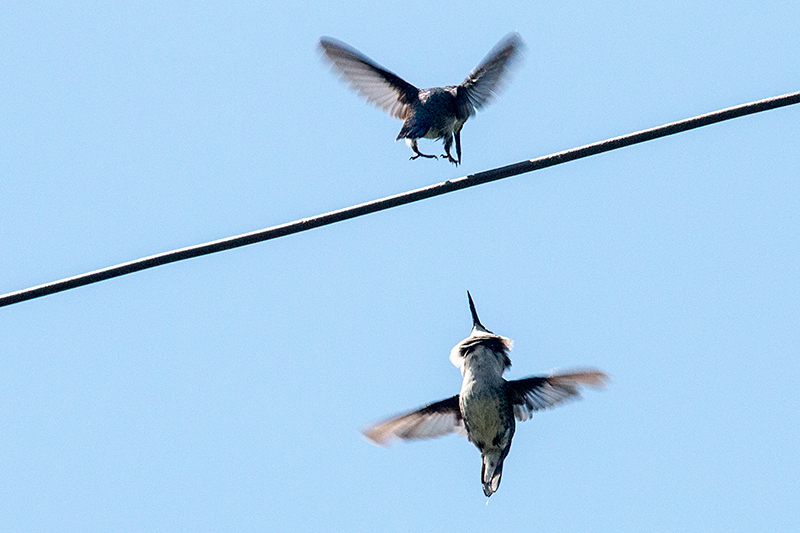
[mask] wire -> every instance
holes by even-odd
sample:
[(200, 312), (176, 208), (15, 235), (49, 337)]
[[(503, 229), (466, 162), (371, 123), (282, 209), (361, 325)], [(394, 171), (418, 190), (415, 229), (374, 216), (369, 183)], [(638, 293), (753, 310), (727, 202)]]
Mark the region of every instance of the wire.
[(1, 307), (174, 262), (218, 252), (285, 236), (429, 198), (486, 183), (564, 163), (597, 154), (743, 116), (794, 104), (800, 103), (800, 92), (795, 92), (717, 111), (545, 156), (489, 170), (346, 208), (256, 231), (154, 255), (0, 296)]

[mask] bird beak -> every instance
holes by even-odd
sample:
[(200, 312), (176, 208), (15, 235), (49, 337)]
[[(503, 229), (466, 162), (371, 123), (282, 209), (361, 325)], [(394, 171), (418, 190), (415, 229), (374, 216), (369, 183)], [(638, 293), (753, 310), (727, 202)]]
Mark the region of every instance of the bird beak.
[(479, 331), (491, 333), (481, 323), (478, 316), (471, 294), (467, 291), (469, 301), (470, 309), (472, 315), (473, 323), (473, 330), (477, 330)]

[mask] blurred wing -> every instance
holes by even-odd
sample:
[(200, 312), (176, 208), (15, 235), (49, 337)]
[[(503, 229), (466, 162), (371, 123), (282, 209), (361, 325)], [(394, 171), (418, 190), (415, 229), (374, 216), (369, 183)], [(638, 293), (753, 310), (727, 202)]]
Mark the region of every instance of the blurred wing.
[(519, 33), (513, 32), (502, 39), (489, 53), (486, 57), (457, 88), (457, 102), (460, 118), (465, 118), (474, 115), (476, 111), (486, 105), (495, 97), (502, 86), (504, 77), (524, 46)]
[(319, 43), (325, 55), (333, 64), (354, 89), (366, 98), (369, 102), (386, 111), (395, 118), (406, 119), (410, 104), (417, 98), (419, 90), (396, 75), (380, 66), (356, 50), (342, 42), (328, 37), (322, 37)]
[(606, 382), (610, 379), (605, 373), (595, 370), (584, 370), (560, 374), (543, 377), (533, 377), (509, 382), (510, 391), (515, 415), (518, 420), (523, 421), (530, 419), (535, 411), (553, 407), (566, 401), (580, 398), (579, 387), (583, 385), (596, 388), (607, 387)]
[(415, 411), (395, 417), (364, 430), (364, 435), (378, 445), (386, 445), (395, 438), (406, 439), (425, 439), (444, 435), (456, 432), (466, 435), (459, 406), (459, 395), (434, 403)]

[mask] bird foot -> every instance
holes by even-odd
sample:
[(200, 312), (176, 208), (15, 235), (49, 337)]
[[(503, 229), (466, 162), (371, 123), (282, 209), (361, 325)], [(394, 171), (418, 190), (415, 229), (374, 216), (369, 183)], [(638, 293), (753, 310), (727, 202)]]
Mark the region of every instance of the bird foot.
[(459, 165), (459, 161), (455, 159), (449, 154), (443, 154), (440, 156), (444, 158), (446, 157), (448, 161), (456, 165), (457, 166)]
[(420, 157), (438, 159), (437, 155), (433, 155), (423, 154), (417, 151), (417, 154), (413, 156), (410, 157), (409, 160), (414, 160), (419, 158)]

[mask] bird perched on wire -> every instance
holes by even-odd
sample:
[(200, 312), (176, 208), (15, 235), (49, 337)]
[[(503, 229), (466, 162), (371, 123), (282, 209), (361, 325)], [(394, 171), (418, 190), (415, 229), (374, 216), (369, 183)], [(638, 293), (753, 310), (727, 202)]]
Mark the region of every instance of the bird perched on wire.
[(481, 324), (469, 291), (468, 296), (473, 323), (471, 334), (451, 350), (450, 361), (461, 370), (464, 378), (460, 393), (417, 410), (391, 418), (366, 429), (364, 435), (377, 444), (386, 445), (393, 439), (424, 439), (454, 433), (466, 435), (482, 454), (481, 479), (485, 495), (489, 497), (498, 489), (501, 479), (503, 463), (509, 452), (515, 429), (515, 418), (523, 422), (532, 417), (534, 411), (552, 407), (568, 400), (579, 398), (579, 386), (605, 387), (608, 376), (599, 370), (586, 369), (509, 381), (501, 376), (511, 365), (508, 353), (514, 343), (509, 339), (492, 333)]
[[(437, 156), (420, 153), (417, 142), (419, 138), (444, 139), (445, 153), (441, 155), (457, 166), (461, 161), (461, 148), (460, 133), (466, 121), (495, 97), (509, 68), (518, 56), (523, 44), (519, 34), (514, 32), (502, 39), (460, 85), (422, 89), (417, 88), (341, 41), (328, 37), (322, 37), (319, 43), (325, 55), (341, 73), (344, 79), (370, 102), (404, 122), (396, 140), (404, 138), (415, 154), (410, 159), (421, 157), (432, 158)], [(453, 158), (450, 151), (455, 138), (457, 159)]]

